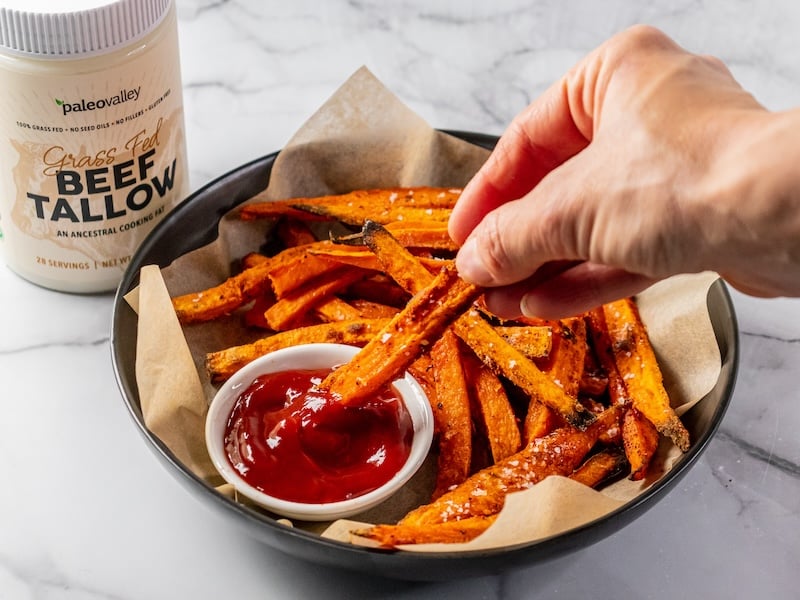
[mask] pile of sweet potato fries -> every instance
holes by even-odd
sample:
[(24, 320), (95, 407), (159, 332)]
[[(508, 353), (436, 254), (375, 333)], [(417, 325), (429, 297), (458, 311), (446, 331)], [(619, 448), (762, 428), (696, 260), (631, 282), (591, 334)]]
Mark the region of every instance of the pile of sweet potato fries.
[[(206, 364), (211, 381), (220, 383), (256, 357), (279, 348), (311, 342), (337, 342), (363, 347), (353, 360), (333, 372), (322, 384), (347, 402), (356, 402), (408, 370), (423, 386), (432, 405), (436, 430), (437, 478), (430, 503), (414, 509), (397, 523), (380, 524), (354, 533), (387, 546), (428, 542), (464, 542), (477, 536), (493, 523), (508, 493), (527, 488), (551, 475), (564, 475), (594, 488), (625, 474), (636, 481), (646, 477), (662, 435), (686, 452), (690, 436), (670, 405), (656, 357), (633, 299), (624, 299), (562, 321), (519, 320), (510, 323), (490, 314), (480, 301), (481, 289), (458, 278), (452, 259), (457, 248), (447, 234), (447, 220), (461, 190), (423, 187), (355, 191), (344, 195), (247, 203), (238, 210), (241, 219), (275, 219), (282, 249), (270, 257), (255, 252), (242, 258), (239, 272), (213, 288), (172, 299), (181, 324), (188, 325), (237, 314), (250, 326), (264, 329), (264, 337), (255, 342), (208, 353)], [(324, 219), (348, 227), (352, 233), (318, 240), (309, 224)]]

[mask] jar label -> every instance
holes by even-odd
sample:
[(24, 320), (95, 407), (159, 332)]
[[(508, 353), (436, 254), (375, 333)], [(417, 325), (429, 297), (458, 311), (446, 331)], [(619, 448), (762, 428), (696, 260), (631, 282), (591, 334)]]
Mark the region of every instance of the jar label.
[(66, 291), (90, 292), (114, 289), (137, 247), (158, 221), (184, 196), (188, 185), (180, 72), (177, 56), (177, 38), (174, 32), (170, 39), (134, 54), (113, 67), (89, 73), (58, 74), (53, 67), (47, 74), (30, 69), (0, 69), (5, 99), (0, 100), (0, 222), (8, 265), (22, 276), (45, 286)]

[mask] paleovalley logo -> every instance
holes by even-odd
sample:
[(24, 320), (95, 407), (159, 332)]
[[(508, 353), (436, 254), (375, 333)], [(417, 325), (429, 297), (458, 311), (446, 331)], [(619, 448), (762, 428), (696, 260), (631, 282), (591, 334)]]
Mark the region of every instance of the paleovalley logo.
[(64, 116), (70, 113), (90, 111), (121, 104), (130, 101), (134, 101), (138, 99), (141, 90), (141, 86), (134, 89), (122, 89), (116, 94), (107, 97), (103, 97), (90, 100), (83, 98), (79, 101), (73, 102), (56, 98), (54, 100), (56, 105), (61, 107)]

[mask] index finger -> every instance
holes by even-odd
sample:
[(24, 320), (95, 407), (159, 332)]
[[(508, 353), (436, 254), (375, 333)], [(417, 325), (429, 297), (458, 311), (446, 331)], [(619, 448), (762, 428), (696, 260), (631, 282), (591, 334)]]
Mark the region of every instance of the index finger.
[(584, 77), (576, 77), (568, 84), (569, 74), (552, 86), (513, 120), (487, 161), (465, 188), (452, 212), (448, 225), (450, 235), (458, 244), (462, 244), (484, 215), (506, 202), (522, 197), (537, 185), (548, 173), (587, 146), (591, 136), (591, 121), (584, 118), (585, 112), (578, 106), (584, 96)]

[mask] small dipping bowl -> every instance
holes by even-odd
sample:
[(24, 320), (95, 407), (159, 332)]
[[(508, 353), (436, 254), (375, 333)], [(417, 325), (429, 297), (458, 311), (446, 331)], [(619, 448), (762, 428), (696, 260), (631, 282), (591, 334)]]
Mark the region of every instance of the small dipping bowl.
[(380, 487), (356, 497), (330, 503), (305, 503), (286, 500), (269, 495), (249, 484), (232, 466), (227, 456), (224, 439), (229, 418), (236, 401), (258, 376), (296, 369), (329, 369), (346, 363), (359, 351), (358, 347), (339, 344), (315, 343), (295, 346), (275, 351), (258, 358), (239, 370), (221, 386), (211, 403), (206, 417), (205, 436), (209, 455), (218, 472), (239, 493), (260, 506), (278, 515), (305, 521), (327, 521), (358, 514), (386, 500), (406, 484), (423, 463), (431, 446), (433, 435), (433, 415), (427, 396), (417, 381), (407, 373), (390, 383), (405, 405), (411, 419), (413, 434), (409, 456), (399, 471)]

